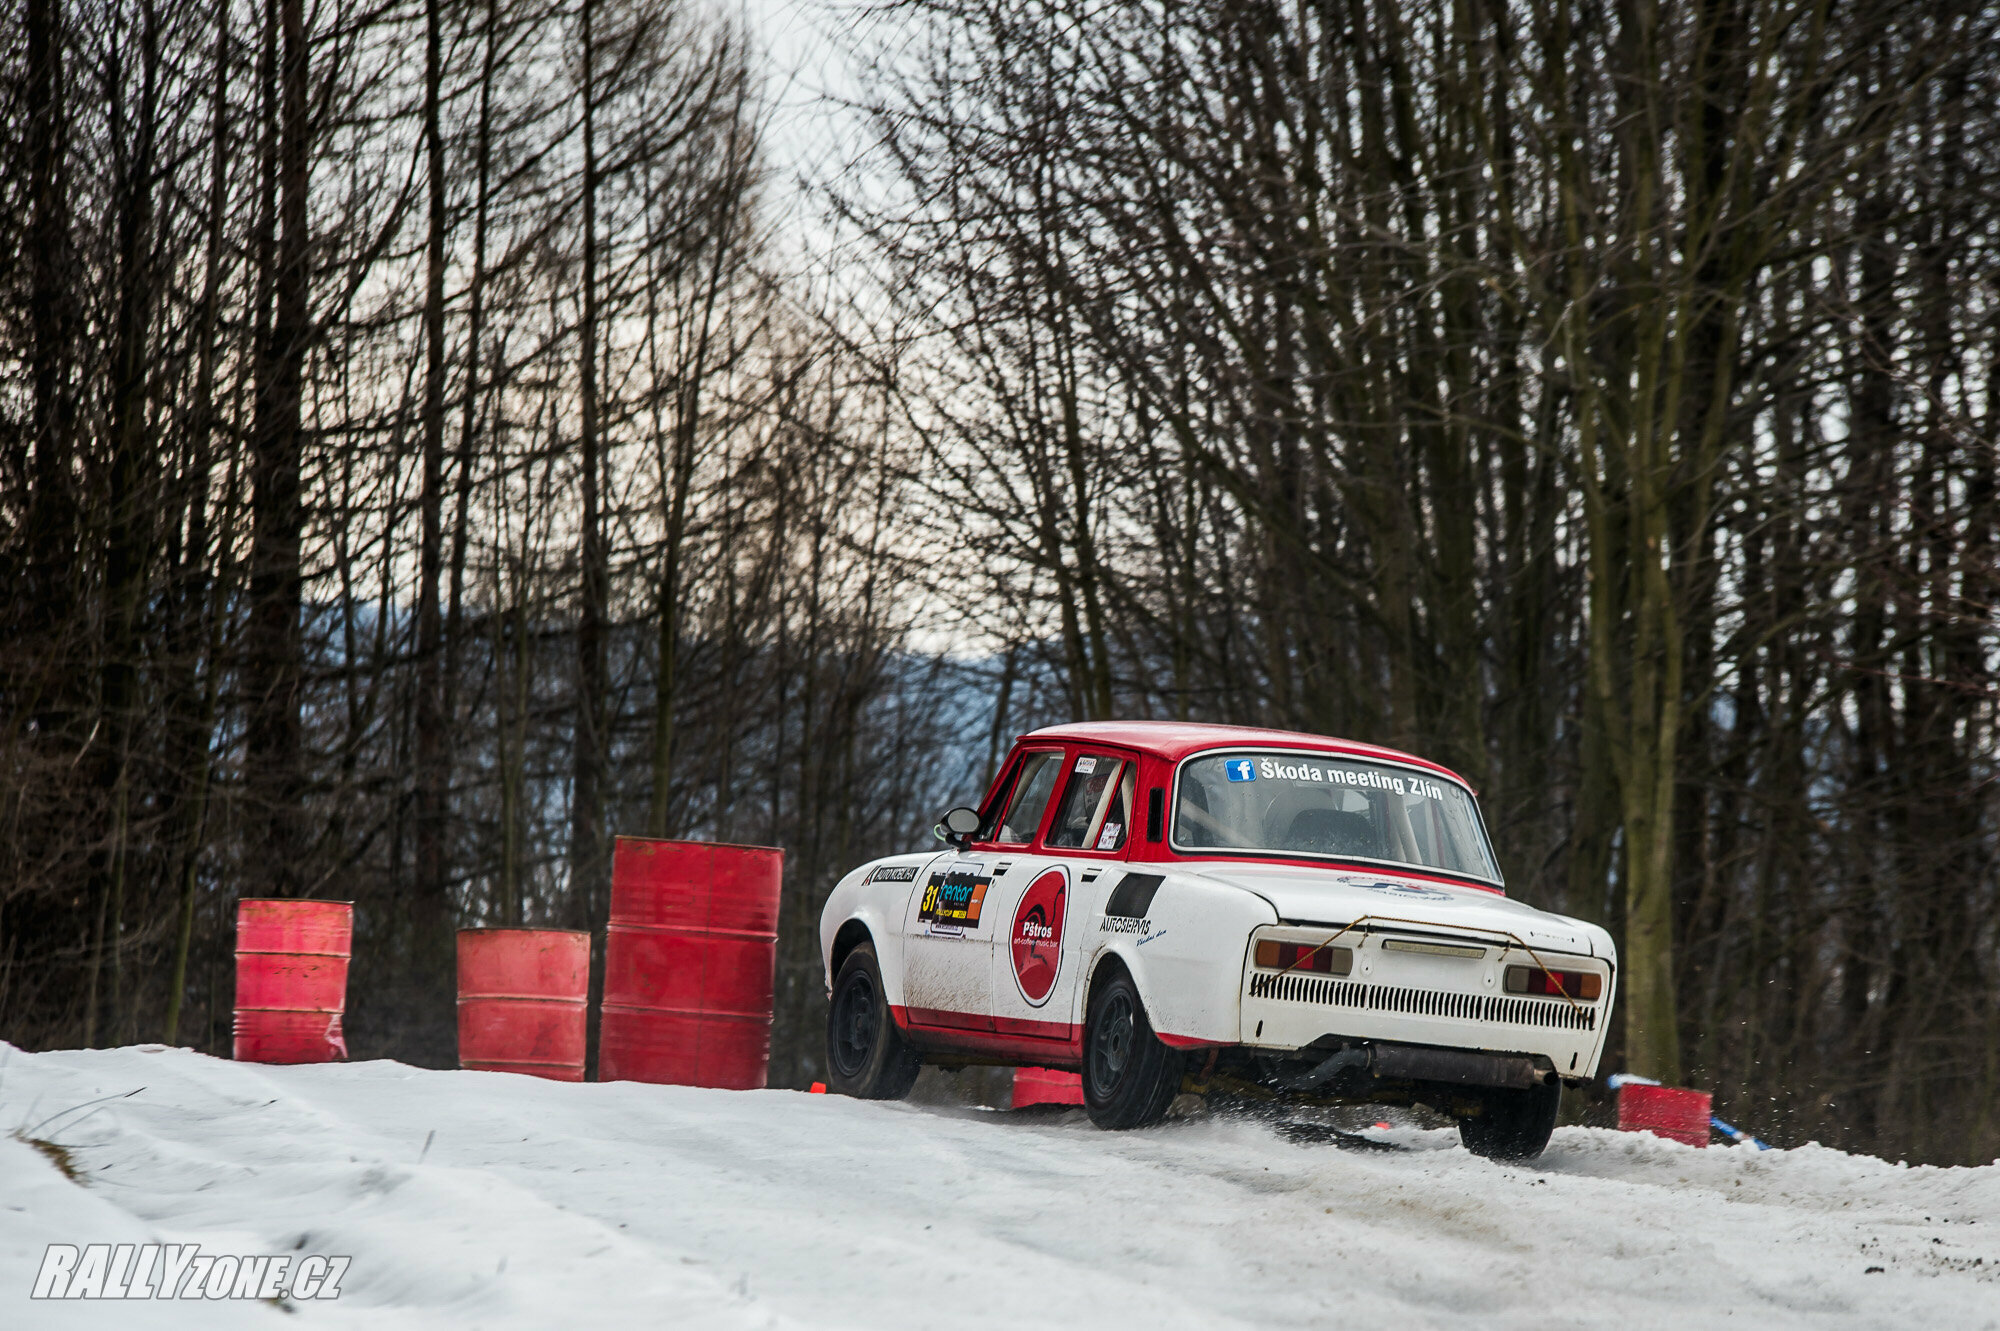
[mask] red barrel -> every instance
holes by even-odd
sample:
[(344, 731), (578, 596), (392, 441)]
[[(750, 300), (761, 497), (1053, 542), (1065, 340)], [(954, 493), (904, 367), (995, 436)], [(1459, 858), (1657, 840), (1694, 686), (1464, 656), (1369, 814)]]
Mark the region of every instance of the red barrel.
[(240, 1061), (289, 1064), (344, 1060), (348, 1057), (342, 1026), (352, 934), (353, 908), (351, 902), (284, 899), (240, 899), (237, 921), (234, 1057)]
[(735, 1089), (762, 1089), (767, 1081), (777, 918), (783, 854), (774, 848), (619, 837), (615, 848), (598, 1057), (599, 1080), (629, 1080)]
[(1012, 1107), (1016, 1109), (1032, 1105), (1045, 1104), (1082, 1106), (1084, 1102), (1080, 1074), (1035, 1067), (1017, 1067), (1014, 1073)]
[(1630, 1131), (1644, 1131), (1699, 1147), (1707, 1147), (1709, 1140), (1712, 1096), (1708, 1093), (1678, 1088), (1627, 1083), (1618, 1090), (1619, 1129)]
[(523, 1073), (563, 1081), (581, 1082), (584, 1077), (590, 938), (587, 932), (549, 929), (496, 928), (460, 930), (457, 936), (459, 1066), (466, 1069)]

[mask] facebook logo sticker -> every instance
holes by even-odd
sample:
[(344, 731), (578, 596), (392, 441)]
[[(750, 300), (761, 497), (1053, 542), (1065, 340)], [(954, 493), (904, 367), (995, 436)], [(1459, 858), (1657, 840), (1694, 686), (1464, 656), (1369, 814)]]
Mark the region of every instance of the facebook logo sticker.
[(1256, 777), (1253, 761), (1249, 759), (1227, 760), (1225, 765), (1228, 779), (1232, 782), (1254, 781)]

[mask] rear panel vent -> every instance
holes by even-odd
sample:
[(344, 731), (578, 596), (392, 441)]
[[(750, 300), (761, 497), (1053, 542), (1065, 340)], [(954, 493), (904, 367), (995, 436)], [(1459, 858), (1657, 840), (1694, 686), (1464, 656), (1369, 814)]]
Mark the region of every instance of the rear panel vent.
[(1568, 1003), (1384, 986), (1290, 973), (1252, 975), (1249, 993), (1251, 998), (1471, 1021), (1558, 1029), (1595, 1030), (1598, 1014), (1595, 1006), (1573, 1006)]
[(1144, 918), (1148, 913), (1153, 900), (1163, 881), (1163, 875), (1128, 873), (1122, 878), (1112, 892), (1105, 908), (1105, 915), (1129, 918)]

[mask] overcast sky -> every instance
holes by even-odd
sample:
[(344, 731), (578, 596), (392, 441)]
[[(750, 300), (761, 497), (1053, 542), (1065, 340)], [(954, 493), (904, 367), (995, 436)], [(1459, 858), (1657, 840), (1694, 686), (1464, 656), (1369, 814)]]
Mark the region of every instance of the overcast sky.
[(785, 177), (817, 175), (830, 156), (850, 147), (851, 130), (835, 104), (854, 95), (856, 85), (851, 70), (854, 25), (861, 6), (851, 0), (733, 0), (750, 31), (769, 56), (769, 88), (775, 104), (767, 147), (773, 169)]

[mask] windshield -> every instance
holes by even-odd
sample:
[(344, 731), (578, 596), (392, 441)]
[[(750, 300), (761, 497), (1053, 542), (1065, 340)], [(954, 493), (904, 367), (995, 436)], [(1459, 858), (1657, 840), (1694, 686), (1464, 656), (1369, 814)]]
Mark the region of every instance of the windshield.
[(1172, 839), (1177, 849), (1334, 856), (1431, 868), (1497, 882), (1500, 877), (1470, 793), (1451, 781), (1412, 769), (1338, 756), (1274, 752), (1235, 752), (1189, 759), (1181, 768)]

